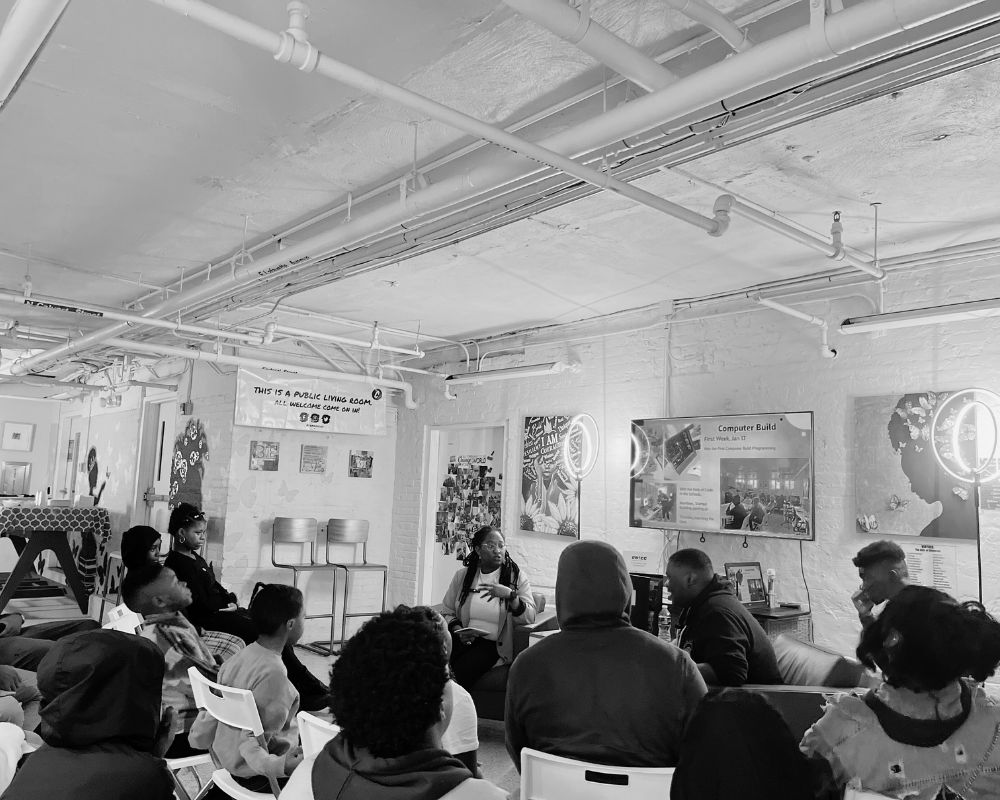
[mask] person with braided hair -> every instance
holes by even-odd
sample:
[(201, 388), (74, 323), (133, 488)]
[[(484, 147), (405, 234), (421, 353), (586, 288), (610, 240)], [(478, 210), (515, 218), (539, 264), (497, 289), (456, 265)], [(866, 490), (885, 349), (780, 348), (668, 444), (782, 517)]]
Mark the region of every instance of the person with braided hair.
[(883, 683), (866, 693), (837, 694), (828, 704), (823, 717), (807, 731), (799, 748), (805, 753), (826, 758), (839, 785), (911, 800), (985, 800), (1000, 797), (1000, 702), (980, 685), (1000, 667), (1000, 624), (988, 614), (979, 602), (959, 603), (949, 595), (929, 587), (907, 586), (890, 599), (881, 615), (865, 628), (856, 652), (863, 664), (882, 671)]
[(451, 665), (457, 683), (470, 690), (477, 680), (498, 663), (511, 663), (513, 659), (513, 629), (515, 623), (531, 623), (535, 620), (536, 610), (529, 581), (519, 566), (507, 553), (503, 535), (493, 526), (484, 526), (476, 531), (471, 540), (469, 553), (452, 579), (444, 598), (442, 611), (453, 639)]

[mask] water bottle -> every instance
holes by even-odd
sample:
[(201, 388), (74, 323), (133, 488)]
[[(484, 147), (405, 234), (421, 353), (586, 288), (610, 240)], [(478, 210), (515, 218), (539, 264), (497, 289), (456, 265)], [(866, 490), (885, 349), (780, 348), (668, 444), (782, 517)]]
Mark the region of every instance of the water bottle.
[(671, 620), (669, 610), (665, 605), (661, 609), (658, 620), (658, 636), (661, 640), (669, 642), (672, 641)]
[(777, 583), (775, 569), (767, 569), (768, 589), (768, 593), (769, 607), (773, 609), (780, 607), (777, 595)]

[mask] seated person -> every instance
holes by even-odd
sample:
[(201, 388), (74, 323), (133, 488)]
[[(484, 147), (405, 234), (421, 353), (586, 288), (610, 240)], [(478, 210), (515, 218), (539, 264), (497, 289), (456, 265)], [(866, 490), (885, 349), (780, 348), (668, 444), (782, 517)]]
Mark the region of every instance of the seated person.
[(577, 759), (622, 766), (667, 767), (676, 764), (684, 728), (707, 688), (689, 654), (649, 633), (632, 627), (628, 618), (633, 588), (623, 557), (612, 545), (595, 540), (570, 543), (560, 554), (556, 583), (556, 606), (560, 630), (522, 652), (512, 665), (507, 688), (505, 720), (507, 750), (519, 771), (522, 747)]
[(255, 595), (249, 610), (255, 625), (260, 634), (256, 641), (224, 663), (220, 669), (217, 682), (223, 685), (252, 691), (257, 705), (267, 744), (265, 751), (251, 734), (219, 723), (205, 711), (200, 712), (189, 734), (189, 744), (196, 750), (210, 749), (214, 759), (231, 774), (238, 783), (252, 791), (270, 792), (270, 777), (282, 784), (302, 759), (295, 717), (299, 709), (299, 694), (289, 681), (281, 656), (282, 649), (299, 641), (304, 628), (304, 606), (302, 592), (294, 587), (277, 584), (265, 584)]
[(812, 800), (840, 800), (842, 794), (833, 783), (828, 765), (821, 759), (808, 760), (798, 749), (794, 737), (779, 712), (759, 693), (737, 689), (725, 689), (703, 698), (686, 729), (678, 763), (671, 782), (671, 800)]
[(880, 616), (863, 631), (856, 655), (868, 667), (882, 671), (883, 683), (865, 694), (838, 694), (827, 704), (824, 716), (807, 731), (800, 745), (804, 753), (822, 756), (830, 763), (837, 785), (917, 800), (952, 798), (975, 800), (1000, 797), (1000, 747), (996, 746), (1000, 724), (1000, 704), (978, 684), (994, 674), (1000, 662), (1000, 626), (978, 602), (959, 603), (936, 589), (911, 585), (900, 590), (888, 603)]
[(169, 568), (156, 563), (130, 569), (123, 583), (123, 598), (130, 609), (145, 616), (141, 635), (155, 643), (164, 655), (165, 663), (163, 703), (174, 708), (177, 716), (174, 743), (166, 757), (177, 758), (194, 754), (187, 741), (187, 734), (198, 712), (194, 699), (187, 670), (194, 665), (206, 678), (217, 680), (219, 665), (244, 648), (242, 640), (219, 632), (213, 641), (217, 644), (222, 636), (229, 640), (227, 647), (220, 652), (203, 639), (181, 612), (190, 603), (191, 593)]
[(485, 526), (476, 531), (471, 540), (469, 553), (452, 579), (443, 601), (443, 614), (455, 639), (451, 662), (456, 682), (470, 690), (479, 678), (499, 663), (512, 663), (514, 656), (514, 641), (513, 630), (515, 622), (529, 623), (535, 620), (536, 611), (528, 579), (506, 551), (503, 536), (496, 528)]
[(161, 692), (163, 677), (163, 656), (152, 643), (140, 637), (111, 630), (98, 630), (74, 635), (57, 641), (38, 667), (38, 684), (43, 697), (40, 732), (45, 744), (29, 756), (2, 797), (7, 800), (170, 800), (174, 797), (173, 782), (162, 756), (170, 744), (173, 714), (169, 707), (161, 714)]
[(0, 666), (0, 722), (12, 724), (24, 729), (26, 720), (26, 712), (37, 713), (37, 701), (41, 698), (36, 684), (26, 679), (33, 673), (6, 666)]
[(468, 768), (441, 748), (441, 735), (448, 726), (451, 711), (446, 690), (447, 662), (438, 634), (422, 619), (415, 619), (412, 609), (401, 607), (368, 620), (345, 645), (331, 672), (332, 709), (342, 732), (317, 755), (304, 761), (282, 792), (281, 800), (371, 800), (378, 797), (404, 800), (503, 800), (508, 794), (487, 781), (471, 777)]
[(120, 548), (123, 566), (127, 570), (136, 569), (148, 564), (160, 561), (160, 552), (162, 541), (161, 534), (153, 527), (140, 525), (132, 527), (123, 533)]
[[(466, 765), (474, 777), (482, 777), (478, 763), (478, 717), (474, 701), (466, 689), (449, 677), (445, 687), (446, 700), (452, 709), (450, 721), (441, 738), (442, 748)], [(439, 635), (445, 654), (445, 658), (450, 660), (453, 643), (443, 616), (433, 609), (426, 606), (418, 606), (410, 610), (410, 617), (427, 625)], [(397, 608), (401, 615), (405, 614), (406, 605)]]
[(41, 660), (52, 648), (55, 642), (64, 637), (75, 633), (100, 629), (100, 624), (92, 619), (84, 618), (33, 624), (25, 628), (23, 615), (19, 613), (0, 614), (0, 664), (30, 671), (36, 671)]
[(857, 610), (863, 629), (875, 620), (874, 608), (891, 598), (907, 585), (909, 576), (904, 553), (898, 544), (884, 539), (869, 544), (862, 548), (852, 560), (862, 582), (860, 587), (851, 598)]
[(746, 684), (781, 684), (782, 680), (773, 648), (762, 627), (732, 592), (729, 582), (715, 574), (711, 560), (703, 551), (691, 548), (678, 550), (667, 561), (667, 586), (671, 599), (671, 615), (680, 631), (678, 645), (689, 652), (708, 685), (739, 686)]
[[(237, 605), (235, 595), (227, 590), (216, 580), (213, 568), (198, 552), (206, 541), (207, 521), (204, 513), (189, 503), (180, 503), (170, 514), (169, 531), (174, 540), (174, 548), (167, 556), (165, 563), (191, 591), (192, 601), (183, 613), (201, 631), (219, 631), (240, 637), (248, 645), (257, 639), (258, 630), (250, 613)], [(304, 666), (290, 644), (281, 654), (288, 674), (288, 678), (299, 692), (302, 710), (314, 711), (329, 707), (329, 689)]]

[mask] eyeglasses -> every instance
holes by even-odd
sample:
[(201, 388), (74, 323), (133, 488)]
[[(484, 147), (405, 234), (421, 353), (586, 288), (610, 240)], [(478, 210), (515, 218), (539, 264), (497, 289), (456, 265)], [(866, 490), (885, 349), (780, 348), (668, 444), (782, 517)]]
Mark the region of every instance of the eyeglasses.
[(502, 552), (506, 549), (504, 544), (489, 544), (485, 543), (479, 546), (482, 548), (487, 549), (493, 552)]

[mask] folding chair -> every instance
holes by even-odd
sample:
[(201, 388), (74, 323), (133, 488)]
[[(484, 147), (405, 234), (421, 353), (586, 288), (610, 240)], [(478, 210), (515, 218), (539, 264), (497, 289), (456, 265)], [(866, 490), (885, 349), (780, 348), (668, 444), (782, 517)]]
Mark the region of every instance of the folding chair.
[(674, 768), (617, 767), (591, 763), (548, 754), (525, 747), (521, 752), (521, 800), (561, 800), (571, 797), (575, 800), (661, 800), (670, 796), (670, 787)]
[(133, 634), (137, 633), (144, 623), (143, 617), (130, 609), (124, 603), (109, 610), (107, 620), (102, 628)]
[(340, 731), (339, 726), (325, 721), (305, 711), (300, 711), (297, 716), (300, 739), (303, 750), (303, 757), (308, 758), (319, 753), (328, 741), (336, 737)]
[[(235, 728), (250, 731), (258, 740), (262, 747), (266, 747), (263, 728), (252, 691), (227, 687), (213, 682), (204, 677), (195, 667), (191, 667), (188, 671), (196, 706), (205, 710), (219, 722)], [(220, 768), (213, 772), (212, 781), (220, 789), (235, 800), (276, 800), (280, 792), (277, 781), (268, 775), (272, 794), (253, 792), (239, 785), (226, 769)]]

